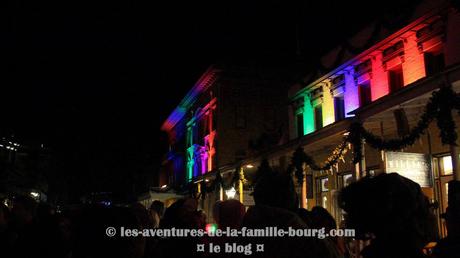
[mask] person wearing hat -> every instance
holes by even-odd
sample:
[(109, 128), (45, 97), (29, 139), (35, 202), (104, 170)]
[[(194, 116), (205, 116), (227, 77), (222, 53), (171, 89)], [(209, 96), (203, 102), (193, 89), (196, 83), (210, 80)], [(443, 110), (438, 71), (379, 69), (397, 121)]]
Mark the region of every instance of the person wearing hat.
[(460, 253), (460, 181), (453, 180), (449, 182), (448, 202), (448, 206), (445, 213), (440, 216), (446, 221), (447, 232), (448, 236), (445, 238), (440, 240), (433, 250), (433, 257), (440, 258), (457, 257)]

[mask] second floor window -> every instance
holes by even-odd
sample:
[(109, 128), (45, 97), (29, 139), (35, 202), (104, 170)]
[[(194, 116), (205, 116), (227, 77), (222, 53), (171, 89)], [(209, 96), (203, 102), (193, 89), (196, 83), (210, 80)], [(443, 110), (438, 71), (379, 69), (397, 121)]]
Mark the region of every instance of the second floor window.
[(304, 135), (304, 124), (303, 113), (300, 113), (296, 115), (296, 125), (297, 133), (297, 137), (300, 137)]
[(344, 100), (343, 96), (336, 96), (338, 97), (334, 97), (334, 107), (335, 117), (335, 121), (337, 121), (341, 120), (345, 118), (345, 111)]
[(358, 86), (359, 97), (360, 103), (360, 107), (364, 106), (370, 103), (371, 103), (372, 99), (371, 98), (371, 90), (370, 83), (371, 82), (367, 81)]
[(314, 111), (315, 129), (316, 130), (317, 130), (323, 127), (322, 116), (322, 105), (317, 105), (316, 107), (315, 105)]
[(399, 65), (398, 66), (388, 71), (388, 77), (390, 92), (394, 92), (400, 89), (404, 86), (404, 82), (403, 75), (402, 67), (403, 66)]
[(438, 47), (430, 50), (424, 53), (425, 69), (427, 77), (436, 74), (440, 72), (444, 69), (445, 65), (444, 56), (441, 45)]

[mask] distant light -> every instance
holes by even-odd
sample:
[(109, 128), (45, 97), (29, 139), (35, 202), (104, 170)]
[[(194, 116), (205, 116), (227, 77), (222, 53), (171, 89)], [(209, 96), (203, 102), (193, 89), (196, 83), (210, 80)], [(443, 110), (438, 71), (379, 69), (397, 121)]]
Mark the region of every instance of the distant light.
[(343, 133), (343, 136), (347, 136), (351, 133), (350, 132), (347, 132)]
[(30, 195), (35, 198), (38, 198), (39, 197), (39, 193), (37, 192), (30, 192)]
[(161, 188), (166, 188), (167, 187), (166, 183), (165, 185), (162, 185)]
[(217, 229), (217, 224), (206, 224), (206, 231), (209, 235), (209, 233), (214, 233)]
[(233, 199), (235, 197), (236, 191), (234, 187), (232, 187), (224, 192), (226, 193), (226, 194), (229, 199)]
[(3, 202), (3, 204), (7, 207), (9, 207), (8, 201), (5, 199)]
[(209, 182), (209, 179), (205, 179), (205, 182)]
[(247, 167), (245, 168), (251, 168), (255, 167), (251, 164), (249, 164), (245, 166)]

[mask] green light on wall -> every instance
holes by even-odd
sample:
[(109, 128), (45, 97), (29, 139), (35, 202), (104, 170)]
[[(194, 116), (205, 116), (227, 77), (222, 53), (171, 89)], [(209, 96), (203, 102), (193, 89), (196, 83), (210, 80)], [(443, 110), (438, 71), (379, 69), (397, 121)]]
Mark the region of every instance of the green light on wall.
[(193, 176), (194, 159), (193, 158), (187, 162), (187, 182), (190, 182), (192, 180)]
[(315, 131), (314, 115), (314, 111), (313, 108), (311, 104), (311, 100), (309, 96), (307, 95), (305, 95), (304, 106), (304, 113), (303, 111), (304, 119), (304, 135), (311, 133)]

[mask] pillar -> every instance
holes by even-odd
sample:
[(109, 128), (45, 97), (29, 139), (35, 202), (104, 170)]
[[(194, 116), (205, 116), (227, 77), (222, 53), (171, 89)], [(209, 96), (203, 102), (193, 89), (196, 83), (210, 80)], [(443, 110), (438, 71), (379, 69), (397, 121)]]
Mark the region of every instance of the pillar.
[(301, 182), (301, 200), (300, 205), (301, 203), (301, 208), (307, 209), (307, 187), (306, 176), (306, 172), (304, 168), (302, 175)]
[(240, 167), (239, 172), (239, 185), (238, 183), (239, 191), (239, 200), (242, 204), (244, 200), (243, 199), (243, 194), (244, 194), (243, 190), (244, 176), (244, 172), (242, 167)]

